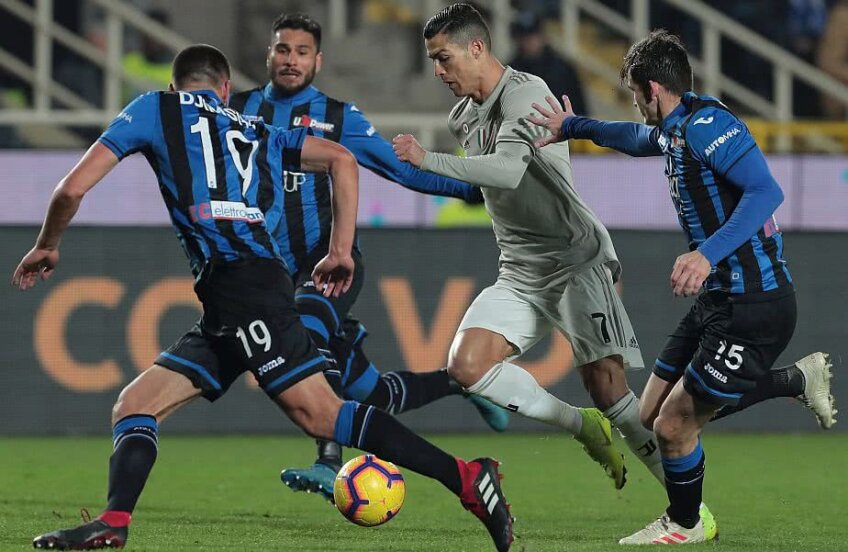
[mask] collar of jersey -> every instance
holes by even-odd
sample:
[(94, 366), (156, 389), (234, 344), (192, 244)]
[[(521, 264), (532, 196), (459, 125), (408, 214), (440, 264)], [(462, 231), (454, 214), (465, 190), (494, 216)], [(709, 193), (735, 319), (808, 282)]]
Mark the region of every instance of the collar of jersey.
[(506, 66), (503, 74), (492, 92), (482, 104), (475, 104), (478, 111), (488, 111), (495, 102), (499, 96), (502, 89), (503, 89), (514, 70), (510, 67)]
[(311, 85), (292, 96), (283, 96), (276, 91), (271, 82), (266, 84), (262, 94), (269, 100), (279, 103), (286, 103), (299, 104), (304, 102), (311, 101), (321, 95), (321, 92), (315, 87)]
[(697, 98), (697, 96), (694, 92), (688, 91), (683, 94), (680, 104), (670, 113), (663, 119), (660, 126), (662, 131), (669, 131), (689, 110), (693, 100)]

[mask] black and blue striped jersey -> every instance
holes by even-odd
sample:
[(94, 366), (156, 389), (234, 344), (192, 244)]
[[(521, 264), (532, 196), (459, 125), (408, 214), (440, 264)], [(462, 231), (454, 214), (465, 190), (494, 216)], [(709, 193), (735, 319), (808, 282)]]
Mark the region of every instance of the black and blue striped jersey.
[(98, 140), (120, 159), (139, 151), (145, 156), (155, 173), (172, 223), (195, 275), (209, 262), (227, 262), (253, 258), (282, 258), (280, 250), (265, 225), (265, 218), (259, 202), (259, 181), (263, 173), (299, 170), (301, 149), (308, 130), (300, 129), (290, 132), (246, 120), (241, 114), (225, 106), (212, 90), (201, 90), (190, 92), (150, 92), (135, 99), (112, 122)]
[[(359, 164), (381, 176), (418, 192), (461, 198), (470, 201), (481, 201), (479, 189), (462, 182), (423, 171), (397, 159), (390, 143), (381, 136), (355, 105), (330, 98), (312, 85), (292, 96), (281, 96), (269, 82), (264, 86), (233, 95), (228, 105), (252, 121), (258, 120), (282, 129), (307, 128), (316, 136), (339, 143), (351, 151)], [(284, 171), (261, 180), (258, 201), (266, 217), (267, 224), (292, 272), (312, 268), (305, 265), (314, 251), (328, 248), (332, 218), (330, 178), (325, 174), (307, 174), (295, 171)]]
[[(678, 107), (667, 116), (655, 130), (656, 141), (665, 156), (670, 193), (676, 208), (680, 225), (688, 233), (690, 251), (697, 249), (727, 222), (743, 197), (744, 190), (727, 182), (724, 176), (742, 159), (758, 147), (745, 124), (715, 98), (687, 93)], [(789, 285), (792, 281), (783, 256), (783, 240), (774, 216), (770, 215), (764, 226), (760, 228), (739, 247), (718, 262), (705, 284), (706, 289), (719, 289), (735, 293), (746, 293), (772, 290)]]
[(773, 213), (784, 197), (762, 154), (745, 124), (715, 98), (687, 92), (682, 96), (680, 104), (655, 127), (637, 123), (599, 121), (584, 117), (567, 117), (562, 126), (563, 138), (587, 138), (604, 147), (610, 147), (633, 156), (665, 156), (669, 189), (681, 226), (687, 234), (690, 250), (699, 250), (714, 267), (704, 284), (706, 290), (720, 290), (735, 294), (762, 292), (790, 286), (792, 279), (783, 256), (783, 239)]

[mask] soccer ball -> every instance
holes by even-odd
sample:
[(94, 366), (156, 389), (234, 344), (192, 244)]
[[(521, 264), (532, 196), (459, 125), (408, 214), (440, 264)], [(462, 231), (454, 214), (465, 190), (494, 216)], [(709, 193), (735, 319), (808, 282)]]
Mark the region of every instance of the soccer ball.
[(395, 517), (403, 505), (405, 494), (405, 485), (403, 476), (395, 465), (369, 454), (356, 457), (346, 463), (337, 475), (334, 484), (334, 493), (335, 503), (342, 515), (355, 524), (368, 527), (382, 524)]

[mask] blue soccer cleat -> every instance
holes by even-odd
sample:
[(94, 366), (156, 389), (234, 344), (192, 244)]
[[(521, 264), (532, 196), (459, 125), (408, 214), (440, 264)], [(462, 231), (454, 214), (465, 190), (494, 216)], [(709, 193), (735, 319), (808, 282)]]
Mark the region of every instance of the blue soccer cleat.
[(294, 491), (303, 491), (309, 493), (314, 493), (319, 495), (331, 503), (335, 504), (334, 493), (334, 482), (336, 477), (337, 471), (325, 464), (320, 463), (316, 463), (307, 468), (291, 468), (282, 470), (280, 475), (282, 483)]
[(489, 427), (497, 432), (501, 432), (505, 431), (509, 423), (509, 416), (508, 411), (485, 398), (480, 395), (469, 394), (465, 397), (473, 404)]

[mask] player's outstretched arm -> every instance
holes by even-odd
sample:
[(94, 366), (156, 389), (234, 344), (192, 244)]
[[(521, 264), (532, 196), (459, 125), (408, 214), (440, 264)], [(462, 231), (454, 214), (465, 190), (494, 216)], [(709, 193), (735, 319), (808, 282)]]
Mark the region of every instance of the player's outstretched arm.
[(312, 274), (314, 283), (327, 296), (332, 295), (336, 297), (348, 291), (353, 281), (354, 264), (351, 254), (354, 240), (358, 202), (358, 165), (352, 153), (342, 146), (327, 140), (306, 136), (301, 153), (301, 170), (308, 172), (326, 172), (330, 174), (333, 184), (332, 203), (333, 221), (330, 238), (329, 252), (316, 266)]
[(91, 146), (78, 163), (62, 180), (53, 192), (41, 230), (35, 245), (21, 260), (12, 277), (12, 284), (22, 290), (29, 289), (37, 283), (39, 277), (45, 281), (51, 276), (59, 260), (59, 244), (63, 233), (77, 211), (85, 194), (118, 164), (119, 160), (111, 150), (98, 142)]
[(408, 163), (399, 160), (394, 153), (391, 144), (377, 132), (360, 111), (351, 109), (345, 116), (344, 127), (340, 143), (352, 152), (360, 165), (385, 178), (413, 191), (425, 194), (458, 198), (470, 202), (482, 202), (482, 197), (478, 188), (458, 180), (423, 171)]
[(394, 151), (400, 160), (406, 161), (427, 171), (467, 182), (475, 186), (508, 189), (516, 189), (532, 157), (531, 147), (526, 143), (514, 141), (499, 142), (494, 153), (464, 158), (449, 154), (435, 153), (424, 150), (413, 135), (397, 135), (393, 141)]
[(658, 135), (654, 127), (632, 122), (602, 121), (575, 115), (567, 96), (563, 96), (563, 107), (562, 109), (553, 97), (549, 96), (545, 98), (550, 110), (534, 102), (532, 106), (540, 116), (528, 115), (527, 120), (548, 130), (551, 134), (535, 140), (535, 147), (542, 147), (551, 143), (574, 139), (589, 139), (599, 146), (613, 149), (634, 157), (655, 156), (663, 155), (658, 143)]

